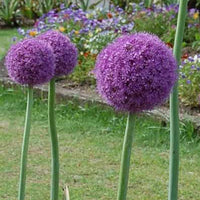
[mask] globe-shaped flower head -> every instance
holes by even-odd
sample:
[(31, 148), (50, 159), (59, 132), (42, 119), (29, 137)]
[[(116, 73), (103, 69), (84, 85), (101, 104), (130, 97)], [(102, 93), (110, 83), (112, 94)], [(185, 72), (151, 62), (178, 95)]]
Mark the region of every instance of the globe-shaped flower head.
[(97, 88), (100, 94), (105, 100), (106, 102), (120, 111), (128, 111), (133, 113), (145, 110), (151, 109), (155, 106), (161, 104), (168, 96), (177, 78), (176, 68), (177, 66), (176, 61), (172, 54), (172, 52), (157, 36), (146, 33), (137, 33), (135, 34), (122, 36), (109, 45), (99, 54), (94, 72), (97, 80)]
[(12, 46), (7, 55), (5, 64), (7, 68), (8, 72), (9, 75), (12, 80), (20, 84), (33, 86), (35, 85), (42, 84), (49, 81), (54, 75), (55, 66), (54, 64), (55, 60), (52, 48), (47, 44), (41, 41), (38, 41), (34, 39), (26, 39)]
[(38, 36), (38, 39), (48, 43), (53, 49), (55, 57), (55, 76), (58, 76), (67, 75), (72, 72), (77, 63), (77, 60), (78, 52), (74, 44), (72, 43), (71, 43), (70, 39), (63, 34), (59, 32), (52, 30), (50, 30)]

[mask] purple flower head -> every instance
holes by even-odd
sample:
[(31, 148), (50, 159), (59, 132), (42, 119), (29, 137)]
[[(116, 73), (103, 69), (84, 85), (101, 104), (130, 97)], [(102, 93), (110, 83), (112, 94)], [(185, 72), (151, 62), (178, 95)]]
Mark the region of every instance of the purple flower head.
[(191, 84), (191, 81), (189, 80), (186, 81), (187, 84)]
[(192, 16), (197, 10), (193, 8), (189, 10), (189, 14)]
[(25, 30), (21, 28), (17, 28), (19, 29), (17, 30), (19, 34), (25, 36)]
[(55, 57), (55, 76), (59, 76), (66, 75), (72, 72), (77, 63), (77, 60), (78, 52), (74, 44), (72, 43), (71, 43), (70, 39), (61, 33), (53, 30), (50, 30), (46, 32), (37, 37), (38, 39), (43, 41), (49, 44), (53, 49), (53, 50)]
[(12, 42), (16, 42), (17, 41), (17, 37), (13, 37), (12, 40)]
[(62, 10), (66, 8), (65, 4), (63, 3), (60, 4), (60, 9)]
[(191, 65), (191, 69), (195, 69), (196, 68), (195, 65)]
[(188, 61), (193, 62), (194, 62), (194, 61), (193, 57), (188, 57)]
[(12, 80), (20, 84), (24, 85), (28, 85), (32, 86), (42, 84), (49, 81), (54, 75), (55, 65), (54, 66), (55, 60), (55, 59), (52, 48), (48, 45), (45, 43), (41, 41), (37, 41), (36, 39), (26, 39), (12, 46), (8, 53), (6, 57), (6, 62), (5, 62), (8, 72), (9, 75)]
[(130, 35), (125, 35), (117, 39), (106, 47), (98, 56), (94, 73), (97, 80), (97, 88), (100, 94), (106, 101), (109, 105), (114, 106), (116, 110), (133, 112), (133, 113), (145, 110), (151, 109), (155, 106), (161, 104), (168, 96), (177, 78), (177, 71), (176, 73), (177, 65), (175, 59), (172, 54), (172, 51), (156, 36), (146, 33), (137, 33)]

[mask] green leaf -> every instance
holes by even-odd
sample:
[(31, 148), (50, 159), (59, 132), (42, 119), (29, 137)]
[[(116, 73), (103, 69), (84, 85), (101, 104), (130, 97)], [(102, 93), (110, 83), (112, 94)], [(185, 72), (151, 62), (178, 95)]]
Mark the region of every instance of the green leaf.
[(93, 9), (103, 1), (101, 0), (97, 1), (97, 2), (90, 5), (89, 8), (89, 9)]
[(200, 41), (200, 33), (196, 33), (195, 35), (195, 39), (199, 41)]

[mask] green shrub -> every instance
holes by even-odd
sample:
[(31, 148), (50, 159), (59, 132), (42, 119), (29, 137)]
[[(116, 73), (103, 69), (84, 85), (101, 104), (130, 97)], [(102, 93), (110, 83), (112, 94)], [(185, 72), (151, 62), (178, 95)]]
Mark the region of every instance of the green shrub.
[(92, 71), (94, 68), (96, 57), (95, 55), (92, 55), (88, 52), (85, 53), (81, 52), (81, 55), (79, 57), (79, 62), (74, 71), (69, 77), (69, 79), (78, 84), (83, 85), (93, 85), (95, 84), (95, 80)]
[(46, 13), (47, 13), (53, 9), (59, 9), (60, 6), (63, 2), (66, 7), (68, 7), (71, 3), (71, 1), (59, 0), (18, 0), (18, 1), (20, 5), (20, 9), (23, 16), (24, 17), (30, 19), (36, 19)]
[(186, 60), (184, 61), (180, 67), (180, 73), (179, 88), (179, 92), (180, 100), (184, 105), (194, 107), (198, 107), (200, 104), (200, 55), (195, 55), (194, 57), (190, 57)]
[[(155, 34), (163, 40), (164, 42), (173, 44), (174, 42), (176, 27), (177, 17), (178, 11), (178, 7), (169, 5), (168, 7), (162, 7), (167, 10), (160, 10), (157, 8), (151, 8), (156, 10), (152, 11), (136, 5), (135, 8), (137, 11), (135, 15), (133, 16), (133, 20), (135, 23), (135, 29), (138, 31), (144, 31), (149, 32)], [(199, 25), (199, 12), (193, 9), (188, 12), (188, 14), (186, 20), (186, 25), (184, 37), (184, 42), (185, 46), (191, 46), (194, 48), (199, 49), (198, 45), (200, 40)]]
[(149, 11), (145, 10), (147, 11), (142, 11), (137, 13), (137, 15), (133, 18), (135, 23), (135, 27), (137, 31), (142, 31), (149, 32), (155, 34), (160, 37), (166, 37), (164, 40), (167, 42), (173, 42), (174, 34), (171, 34), (172, 32), (175, 33), (175, 31), (173, 25), (175, 24), (176, 20), (176, 15), (173, 11), (166, 13), (156, 13), (152, 12), (146, 13)]
[(19, 15), (20, 17), (20, 13), (19, 9), (18, 0), (2, 0), (2, 2), (0, 2), (0, 20), (4, 21), (6, 25), (13, 26), (11, 25), (15, 25), (16, 21), (16, 19)]
[(34, 0), (23, 0), (18, 2), (20, 2), (21, 13), (22, 11), (23, 16), (29, 19), (33, 19), (34, 17), (34, 13), (33, 9), (34, 5)]

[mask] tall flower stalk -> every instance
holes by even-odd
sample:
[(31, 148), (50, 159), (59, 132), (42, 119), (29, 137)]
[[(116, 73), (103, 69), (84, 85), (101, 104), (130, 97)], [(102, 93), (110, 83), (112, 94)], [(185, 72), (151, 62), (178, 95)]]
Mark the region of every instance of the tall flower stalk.
[(28, 152), (29, 140), (31, 125), (31, 117), (33, 101), (33, 86), (45, 83), (49, 81), (54, 75), (54, 71), (55, 69), (54, 64), (55, 60), (52, 48), (44, 42), (33, 39), (26, 39), (12, 46), (8, 53), (6, 57), (6, 62), (5, 64), (8, 70), (8, 74), (13, 81), (19, 84), (24, 85), (28, 85), (28, 91), (27, 106), (25, 123), (24, 134), (21, 157), (21, 165), (19, 185), (18, 200), (25, 200), (26, 179), (27, 163)]
[(33, 101), (33, 89), (30, 85), (28, 88), (27, 103), (26, 113), (25, 124), (23, 140), (22, 148), (21, 159), (21, 167), (20, 176), (19, 187), (18, 200), (24, 200), (25, 196), (25, 192), (26, 178), (27, 160), (28, 148), (29, 144), (29, 140), (31, 125), (31, 117)]
[(58, 141), (56, 127), (55, 117), (55, 113), (54, 109), (55, 105), (54, 100), (55, 102), (55, 80), (54, 78), (50, 81), (49, 85), (48, 100), (48, 112), (49, 130), (51, 138), (52, 157), (52, 162), (51, 181), (51, 200), (58, 200), (59, 190), (59, 156)]
[(57, 77), (70, 74), (73, 70), (76, 65), (77, 61), (78, 52), (74, 44), (72, 43), (71, 43), (70, 39), (61, 33), (58, 32), (53, 30), (50, 30), (38, 36), (37, 39), (42, 41), (46, 43), (52, 47), (55, 58), (55, 71), (54, 78), (50, 81), (49, 85), (48, 102), (48, 112), (49, 130), (51, 138), (51, 152), (52, 156), (51, 173), (51, 200), (58, 200), (59, 196), (59, 153), (57, 133), (56, 129), (55, 114), (54, 108), (55, 106), (55, 77)]
[(119, 186), (118, 195), (117, 199), (120, 200), (126, 199), (127, 193), (128, 184), (129, 172), (130, 164), (131, 152), (133, 140), (134, 133), (135, 119), (135, 115), (130, 113), (129, 113), (127, 121), (126, 129), (124, 139), (124, 141), (122, 153), (121, 167), (120, 171)]
[[(177, 200), (178, 198), (178, 184), (179, 164), (179, 118), (178, 97), (178, 81), (177, 81), (173, 89), (173, 91), (170, 97), (170, 162), (169, 183), (169, 187), (168, 200)], [(179, 65), (180, 65), (182, 44), (184, 32), (186, 15), (187, 11), (187, 0), (180, 0), (179, 9), (178, 19), (177, 24), (177, 28), (175, 37), (175, 41), (174, 48), (173, 52), (178, 64)]]

